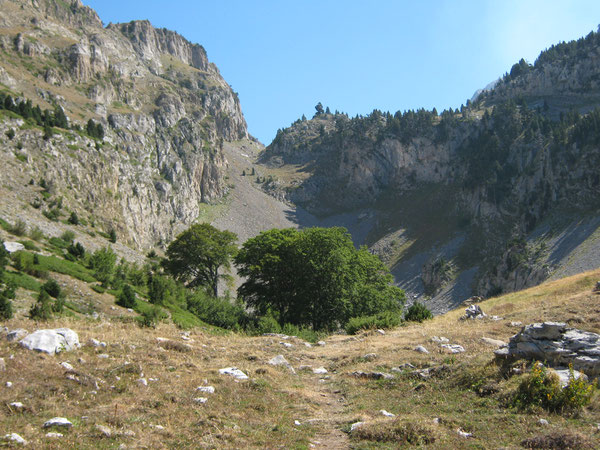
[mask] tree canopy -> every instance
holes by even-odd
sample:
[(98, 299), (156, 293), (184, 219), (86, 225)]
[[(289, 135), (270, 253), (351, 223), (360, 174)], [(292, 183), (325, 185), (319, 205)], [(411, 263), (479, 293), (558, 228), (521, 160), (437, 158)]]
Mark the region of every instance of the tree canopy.
[(245, 242), (235, 259), (239, 274), (247, 278), (237, 291), (241, 298), (259, 314), (273, 313), (282, 326), (286, 323), (297, 325), (310, 325), (314, 330), (333, 329), (345, 324), (350, 318), (378, 313), (384, 311), (401, 312), (404, 301), (404, 292), (391, 284), (393, 280), (388, 268), (365, 248), (356, 249), (347, 230), (342, 227), (328, 228), (311, 228), (300, 231), (293, 229), (275, 229), (264, 232)]
[(210, 288), (216, 297), (218, 294), (218, 281), (226, 275), (218, 273), (221, 268), (226, 270), (230, 269), (230, 260), (237, 250), (235, 243), (238, 235), (229, 231), (220, 231), (208, 223), (194, 224), (187, 230), (181, 233), (169, 246), (166, 253), (166, 258), (163, 262), (164, 268), (178, 280), (186, 283), (187, 287), (193, 288), (203, 286)]

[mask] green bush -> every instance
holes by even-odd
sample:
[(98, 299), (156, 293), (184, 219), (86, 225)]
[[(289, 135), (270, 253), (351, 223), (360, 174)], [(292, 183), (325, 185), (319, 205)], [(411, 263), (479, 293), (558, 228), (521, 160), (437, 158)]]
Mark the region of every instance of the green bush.
[(142, 312), (138, 320), (139, 325), (143, 327), (155, 328), (158, 323), (163, 320), (167, 318), (166, 314), (159, 306), (154, 306), (149, 309)]
[(43, 239), (44, 238), (44, 234), (42, 230), (38, 227), (36, 226), (30, 230), (29, 235), (30, 238), (36, 241), (39, 241)]
[(50, 296), (54, 298), (58, 298), (59, 297), (61, 293), (61, 289), (59, 285), (54, 279), (50, 279), (45, 283), (41, 286), (41, 290), (43, 290), (47, 292)]
[(107, 286), (113, 274), (117, 257), (116, 255), (110, 247), (105, 247), (94, 252), (90, 259), (90, 265), (96, 279), (102, 283), (103, 287)]
[(30, 308), (29, 315), (30, 319), (42, 321), (48, 321), (52, 316), (52, 306), (50, 302), (50, 296), (45, 290), (41, 290), (36, 303)]
[(384, 329), (393, 328), (398, 326), (403, 322), (399, 314), (389, 312), (385, 312), (376, 315), (357, 317), (350, 319), (346, 325), (345, 330), (348, 334), (355, 334), (361, 330)]
[(116, 304), (125, 308), (134, 308), (136, 305), (136, 295), (134, 291), (129, 284), (124, 284), (119, 294), (117, 299)]
[(420, 303), (416, 302), (409, 307), (405, 314), (405, 321), (421, 322), (433, 318), (431, 311), (424, 305)]
[(21, 240), (23, 241), (18, 241), (24, 246), (26, 250), (33, 251), (38, 251), (40, 250), (32, 241), (28, 240)]
[(75, 236), (75, 233), (71, 231), (68, 230), (68, 231), (63, 232), (59, 239), (63, 240), (63, 241), (68, 244), (72, 244), (74, 240)]
[(24, 221), (20, 219), (18, 219), (9, 231), (13, 234), (17, 236), (21, 236), (25, 235), (27, 231), (27, 227)]
[(68, 222), (73, 225), (79, 225), (79, 219), (76, 213), (75, 212), (71, 212), (69, 219), (68, 217)]
[(513, 399), (513, 405), (520, 409), (529, 409), (533, 407), (539, 407), (554, 412), (570, 413), (581, 409), (590, 402), (593, 391), (593, 386), (587, 383), (582, 377), (575, 379), (573, 369), (571, 365), (569, 366), (570, 378), (568, 385), (564, 388), (561, 387), (560, 380), (557, 374), (550, 372), (540, 363), (536, 362), (533, 366), (530, 372), (520, 384), (515, 393)]
[(205, 322), (209, 324), (228, 329), (239, 329), (244, 323), (246, 314), (244, 308), (238, 305), (233, 304), (226, 299), (218, 298), (213, 297), (202, 291), (198, 291), (187, 299), (187, 304), (188, 310)]
[(282, 331), (281, 327), (275, 318), (270, 315), (262, 316), (258, 321), (256, 330), (258, 334), (271, 333), (281, 333)]

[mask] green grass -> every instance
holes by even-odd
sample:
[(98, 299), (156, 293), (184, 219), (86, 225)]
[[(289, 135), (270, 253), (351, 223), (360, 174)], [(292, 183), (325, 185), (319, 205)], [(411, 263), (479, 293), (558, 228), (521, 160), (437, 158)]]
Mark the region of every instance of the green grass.
[(53, 256), (49, 256), (39, 255), (39, 268), (52, 272), (60, 273), (89, 283), (97, 281), (92, 275), (90, 270), (78, 263), (69, 261)]
[(24, 273), (18, 272), (5, 272), (5, 279), (7, 283), (14, 283), (16, 286), (30, 291), (39, 292), (41, 285), (39, 281), (34, 278)]

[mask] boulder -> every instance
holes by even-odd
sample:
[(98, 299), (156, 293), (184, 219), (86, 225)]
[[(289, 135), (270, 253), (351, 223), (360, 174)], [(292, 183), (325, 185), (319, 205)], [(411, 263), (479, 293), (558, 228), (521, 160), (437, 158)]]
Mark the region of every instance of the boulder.
[(461, 317), (461, 320), (469, 320), (482, 319), (486, 317), (487, 316), (482, 310), (480, 306), (476, 304), (472, 304), (465, 309), (465, 315)]
[(20, 251), (25, 250), (25, 246), (22, 244), (18, 242), (4, 242), (4, 246), (7, 252), (10, 253), (14, 253)]
[(498, 348), (504, 347), (508, 345), (505, 341), (498, 340), (491, 338), (486, 337), (482, 337), (481, 339), (483, 343)]
[(286, 359), (283, 355), (277, 355), (268, 361), (268, 364), (275, 366), (282, 366), (286, 368), (292, 373), (296, 373), (294, 369), (291, 365)]
[(27, 441), (18, 434), (16, 433), (9, 433), (4, 436), (5, 441), (15, 445), (26, 445)]
[(571, 364), (575, 370), (582, 371), (593, 377), (600, 376), (600, 335), (595, 333), (567, 327), (566, 323), (554, 322), (545, 322), (543, 323), (536, 323), (523, 327), (521, 331), (510, 339), (508, 346), (495, 351), (497, 358), (512, 360), (521, 358), (530, 360), (545, 361), (550, 367), (565, 368)]
[(27, 349), (51, 354), (55, 354), (64, 351), (70, 351), (76, 348), (80, 347), (80, 345), (77, 333), (70, 329), (66, 328), (58, 328), (60, 329), (46, 330), (40, 330), (28, 335), (20, 341), (20, 344)]
[(322, 374), (326, 374), (329, 372), (323, 367), (318, 367), (320, 368), (316, 368), (312, 369), (313, 373), (316, 374), (320, 375)]
[(462, 353), (466, 351), (465, 350), (461, 345), (455, 344), (441, 344), (440, 347), (446, 352), (452, 354)]
[(421, 353), (427, 354), (430, 352), (424, 347), (425, 346), (419, 345), (414, 348), (414, 351)]

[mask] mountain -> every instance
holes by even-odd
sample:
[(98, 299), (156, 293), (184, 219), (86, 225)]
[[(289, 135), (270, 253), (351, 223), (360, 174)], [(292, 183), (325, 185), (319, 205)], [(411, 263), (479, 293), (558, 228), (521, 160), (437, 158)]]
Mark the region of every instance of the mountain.
[[(0, 152), (4, 167), (2, 211), (5, 217), (18, 215), (10, 207), (24, 202), (45, 211), (60, 199), (60, 217), (73, 212), (102, 233), (114, 229), (121, 240), (141, 250), (170, 241), (174, 234), (198, 218), (202, 203), (218, 202), (229, 192), (223, 143), (241, 140), (250, 141), (237, 95), (220, 75), (217, 67), (209, 61), (203, 47), (189, 42), (175, 32), (154, 28), (147, 20), (104, 26), (95, 12), (77, 0), (4, 0), (0, 12), (0, 91), (12, 97), (15, 105), (28, 103), (53, 112), (62, 111), (68, 119), (68, 125), (56, 127), (50, 137), (39, 124), (3, 110), (0, 125), (2, 141)], [(103, 128), (103, 139), (93, 138), (85, 132), (89, 120)], [(43, 195), (38, 186), (41, 179), (46, 188)]]
[(600, 34), (592, 32), (584, 39), (551, 47), (540, 55), (533, 66), (521, 60), (502, 79), (459, 110), (385, 113), (375, 110), (368, 115), (351, 118), (342, 113), (325, 113), (321, 107), (311, 120), (301, 119), (279, 132), (260, 159), (266, 165), (280, 171), (295, 166), (303, 175), (268, 182), (266, 188), (322, 217), (353, 213), (358, 222), (368, 222), (368, 231), (356, 244), (367, 244), (392, 266), (397, 282), (414, 296), (431, 296), (430, 305), (440, 313), (473, 294), (489, 296), (538, 284), (544, 279), (597, 267), (595, 232), (598, 225), (600, 137), (598, 126), (600, 99)]

